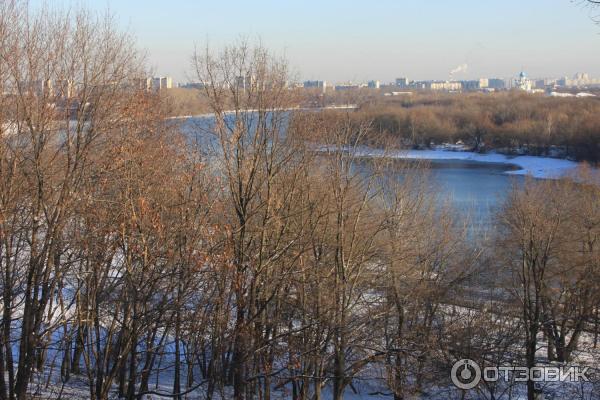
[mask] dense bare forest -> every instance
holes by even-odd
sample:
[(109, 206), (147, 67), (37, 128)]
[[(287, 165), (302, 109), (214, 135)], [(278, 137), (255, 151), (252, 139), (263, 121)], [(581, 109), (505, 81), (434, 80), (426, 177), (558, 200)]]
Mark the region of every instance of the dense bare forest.
[[(531, 181), (515, 187), (498, 216), (499, 232), (487, 241), (472, 241), (467, 226), (436, 194), (426, 171), (383, 159), (364, 161), (351, 150), (381, 131), (394, 133), (369, 106), (360, 112), (331, 115), (317, 112), (291, 114), (284, 110), (297, 103), (296, 94), (287, 90), (288, 65), (261, 47), (240, 43), (216, 52), (199, 50), (192, 56), (196, 75), (207, 84), (201, 94), (213, 113), (209, 127), (211, 149), (191, 140), (169, 116), (172, 111), (161, 96), (141, 90), (134, 82), (144, 74), (143, 62), (130, 37), (116, 30), (111, 19), (84, 11), (28, 13), (27, 4), (14, 0), (0, 3), (0, 291), (0, 400), (43, 398), (107, 398), (298, 399), (341, 399), (356, 395), (401, 399), (438, 394), (438, 398), (469, 398), (451, 384), (449, 372), (454, 362), (468, 356), (482, 365), (533, 365), (558, 361), (597, 364), (600, 298), (600, 186), (567, 180)], [(533, 400), (534, 386), (500, 381), (475, 388), (478, 398), (507, 399), (524, 392)], [(581, 386), (551, 388), (571, 398), (590, 399), (600, 397), (597, 381)], [(394, 122), (416, 112), (434, 113), (432, 106), (394, 108)], [(575, 102), (584, 121), (572, 136), (578, 138), (595, 104)], [(486, 98), (472, 97), (464, 103), (486, 110)], [(505, 105), (540, 101), (506, 96)], [(252, 77), (249, 85), (238, 85), (239, 77)], [(315, 141), (330, 151), (314, 152)], [(576, 109), (563, 110), (571, 122)]]
[(388, 137), (397, 146), (422, 148), (445, 143), (465, 142), (466, 146), (476, 151), (496, 150), (508, 154), (525, 154), (545, 156), (565, 157), (597, 163), (600, 159), (600, 100), (593, 98), (552, 98), (541, 94), (535, 95), (519, 92), (502, 92), (485, 94), (468, 93), (458, 94), (419, 94), (398, 99), (372, 99), (364, 104), (354, 118), (372, 121), (374, 131)]

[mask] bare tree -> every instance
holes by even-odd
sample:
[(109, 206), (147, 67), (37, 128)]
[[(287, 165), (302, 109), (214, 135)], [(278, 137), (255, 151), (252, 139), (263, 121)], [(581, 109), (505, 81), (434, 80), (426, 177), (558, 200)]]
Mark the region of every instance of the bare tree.
[[(515, 279), (515, 297), (520, 303), (526, 339), (525, 343), (527, 367), (536, 366), (536, 353), (540, 345), (538, 336), (543, 333), (547, 340), (548, 359), (567, 362), (576, 348), (587, 321), (591, 319), (597, 303), (597, 256), (594, 243), (597, 236), (597, 208), (588, 204), (597, 204), (597, 190), (593, 188), (581, 188), (571, 180), (539, 181), (528, 180), (523, 188), (514, 188), (501, 217), (504, 229), (499, 249), (506, 255), (504, 259)], [(533, 399), (533, 382), (528, 382), (528, 397)]]
[[(386, 232), (381, 244), (385, 261), (385, 269), (382, 287), (386, 293), (385, 312), (386, 317), (385, 340), (387, 352), (386, 363), (389, 385), (397, 400), (423, 389), (425, 376), (437, 375), (431, 369), (425, 372), (431, 360), (437, 359), (436, 351), (443, 350), (443, 344), (438, 342), (438, 335), (445, 336), (454, 329), (451, 323), (446, 326), (444, 307), (454, 305), (452, 298), (459, 292), (461, 285), (469, 275), (478, 259), (477, 252), (462, 246), (467, 233), (466, 225), (459, 224), (454, 218), (452, 209), (443, 205), (430, 187), (426, 169), (392, 163), (387, 166), (384, 182), (382, 207), (384, 211)], [(436, 326), (443, 327), (443, 332), (436, 332)]]
[[(197, 52), (193, 59), (199, 81), (206, 83), (204, 93), (214, 113), (213, 131), (218, 143), (218, 161), (221, 165), (225, 188), (223, 200), (227, 207), (223, 222), (229, 229), (225, 241), (232, 249), (231, 267), (233, 271), (230, 290), (235, 299), (231, 349), (231, 376), (235, 399), (241, 399), (253, 392), (256, 382), (262, 382), (265, 398), (269, 398), (272, 356), (265, 355), (266, 359), (257, 350), (268, 347), (276, 334), (270, 313), (277, 310), (277, 299), (287, 272), (279, 268), (290, 268), (294, 261), (282, 262), (294, 242), (293, 237), (283, 240), (288, 234), (289, 220), (286, 216), (290, 196), (295, 195), (294, 165), (300, 165), (295, 149), (285, 137), (284, 130), (288, 115), (286, 109), (293, 104), (287, 85), (287, 63), (275, 58), (260, 46), (254, 47), (242, 42), (215, 56), (206, 49), (203, 53)], [(283, 181), (290, 185), (284, 188)]]
[[(3, 350), (2, 363), (8, 375), (8, 385), (3, 374), (0, 378), (0, 395), (4, 398), (25, 398), (33, 372), (43, 370), (46, 360), (46, 350), (58, 325), (65, 323), (75, 299), (65, 297), (64, 286), (70, 274), (69, 266), (79, 261), (70, 241), (71, 227), (82, 189), (91, 171), (87, 166), (96, 145), (109, 132), (128, 128), (130, 114), (126, 111), (134, 104), (132, 100), (137, 94), (132, 88), (132, 81), (141, 73), (140, 62), (129, 37), (116, 32), (109, 16), (98, 17), (81, 10), (72, 13), (52, 12), (45, 8), (37, 12), (28, 11), (26, 2), (12, 1), (3, 3), (0, 9), (0, 26), (3, 31), (0, 62), (3, 73), (3, 101), (10, 101), (12, 106), (5, 108), (2, 141), (3, 178), (2, 197), (7, 202), (2, 208), (2, 213), (10, 213), (0, 222), (2, 226), (3, 314)], [(13, 360), (11, 345), (13, 337), (18, 337), (18, 360)], [(19, 226), (11, 216), (17, 204)], [(14, 324), (18, 317), (21, 321), (19, 325)]]

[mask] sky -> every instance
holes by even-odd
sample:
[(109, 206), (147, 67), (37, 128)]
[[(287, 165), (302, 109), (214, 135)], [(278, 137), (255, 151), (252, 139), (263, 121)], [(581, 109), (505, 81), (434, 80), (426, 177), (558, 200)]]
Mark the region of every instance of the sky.
[[(218, 49), (243, 37), (253, 41), (260, 41), (274, 53), (286, 57), (297, 80), (316, 79), (336, 82), (378, 80), (388, 83), (398, 77), (406, 77), (410, 80), (450, 79), (450, 71), (463, 64), (468, 65), (465, 70), (454, 75), (454, 79), (473, 79), (483, 77), (513, 77), (523, 70), (531, 77), (554, 77), (571, 76), (577, 72), (585, 72), (600, 78), (600, 25), (593, 22), (594, 14), (600, 15), (600, 9), (593, 11), (583, 6), (580, 0), (294, 0), (211, 0), (52, 0), (50, 4), (84, 6), (103, 12), (108, 9), (115, 17), (120, 28), (134, 35), (140, 48), (146, 52), (150, 69), (156, 75), (169, 75), (179, 82), (195, 80), (191, 74), (190, 61), (195, 46)], [(33, 7), (44, 0), (32, 0)]]

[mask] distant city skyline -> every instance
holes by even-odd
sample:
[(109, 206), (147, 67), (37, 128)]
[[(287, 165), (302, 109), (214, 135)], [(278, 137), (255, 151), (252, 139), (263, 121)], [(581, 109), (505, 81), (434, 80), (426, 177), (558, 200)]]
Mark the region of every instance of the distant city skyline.
[[(570, 77), (579, 71), (600, 77), (600, 26), (592, 22), (592, 12), (577, 1), (563, 0), (509, 0), (490, 2), (459, 0), (452, 1), (388, 0), (367, 3), (351, 1), (332, 0), (324, 4), (313, 0), (283, 2), (274, 0), (205, 2), (142, 0), (119, 1), (111, 0), (54, 0), (52, 4), (67, 6), (83, 5), (99, 11), (108, 10), (114, 14), (119, 25), (134, 35), (140, 48), (146, 51), (151, 72), (156, 76), (169, 75), (177, 82), (193, 81), (188, 65), (195, 45), (217, 49), (242, 37), (255, 41), (261, 40), (264, 46), (288, 59), (293, 75), (298, 81), (311, 80), (367, 82), (377, 80), (383, 83), (391, 82), (400, 77), (416, 80), (475, 79), (485, 77), (507, 78), (517, 76), (522, 69), (532, 77)], [(40, 6), (41, 0), (32, 0), (32, 7)]]

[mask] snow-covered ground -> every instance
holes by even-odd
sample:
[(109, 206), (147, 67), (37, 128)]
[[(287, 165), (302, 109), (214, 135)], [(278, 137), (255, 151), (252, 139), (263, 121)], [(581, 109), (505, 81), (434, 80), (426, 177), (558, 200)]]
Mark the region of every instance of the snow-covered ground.
[(513, 165), (521, 169), (506, 171), (507, 174), (522, 175), (529, 175), (535, 178), (554, 179), (575, 174), (577, 170), (582, 164), (577, 162), (564, 159), (532, 156), (509, 156), (492, 152), (484, 154), (466, 151), (450, 151), (441, 149), (431, 150), (383, 150), (364, 147), (360, 147), (353, 153), (355, 156), (370, 157), (386, 157), (402, 159), (419, 160), (457, 160), (492, 163), (499, 163)]

